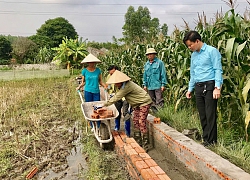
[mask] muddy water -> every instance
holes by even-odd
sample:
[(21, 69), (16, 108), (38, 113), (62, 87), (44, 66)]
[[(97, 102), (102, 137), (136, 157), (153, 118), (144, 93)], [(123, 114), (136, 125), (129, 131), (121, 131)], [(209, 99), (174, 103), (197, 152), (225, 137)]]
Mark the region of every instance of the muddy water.
[(67, 159), (67, 164), (62, 165), (60, 168), (60, 169), (64, 169), (64, 170), (57, 173), (57, 169), (51, 169), (45, 172), (42, 172), (38, 174), (38, 179), (41, 180), (49, 180), (53, 179), (68, 180), (75, 180), (80, 179), (79, 176), (83, 177), (83, 173), (87, 172), (88, 167), (84, 157), (81, 151), (82, 149), (82, 145), (80, 142), (81, 136), (80, 136), (82, 133), (79, 127), (79, 125), (77, 121), (73, 129), (74, 133), (75, 134), (79, 136), (75, 138), (77, 139), (71, 143), (75, 144), (74, 145), (74, 149), (73, 147), (69, 155), (66, 159)]

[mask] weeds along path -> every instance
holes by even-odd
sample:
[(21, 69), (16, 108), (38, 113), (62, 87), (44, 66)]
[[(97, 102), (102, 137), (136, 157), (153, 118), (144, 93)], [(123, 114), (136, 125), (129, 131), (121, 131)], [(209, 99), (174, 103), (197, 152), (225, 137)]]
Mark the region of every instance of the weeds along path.
[[(88, 162), (86, 166), (78, 166), (78, 173), (75, 175), (80, 179), (86, 179), (86, 176), (96, 179), (102, 179), (110, 175), (110, 179), (117, 179), (117, 177), (126, 177), (126, 173), (118, 161), (114, 152), (103, 152), (96, 144), (94, 137), (85, 135), (85, 122), (80, 107), (80, 100), (75, 90), (75, 83), (69, 77), (53, 78), (33, 79), (25, 80), (0, 82), (1, 98), (1, 106), (0, 111), (1, 115), (0, 132), (0, 179), (10, 179), (14, 180), (21, 179), (25, 179), (26, 176), (34, 166), (38, 167), (38, 172), (33, 179), (47, 179), (46, 174), (39, 178), (40, 173), (49, 171), (55, 173), (65, 172), (56, 179), (67, 179), (65, 175), (70, 175), (71, 171), (67, 159), (71, 154), (74, 147), (77, 138), (79, 141), (79, 131), (75, 131), (75, 125), (78, 121), (83, 131), (80, 141), (84, 142), (79, 146), (84, 153), (84, 156)], [(95, 151), (95, 155), (90, 153)], [(104, 165), (108, 167), (101, 167)]]

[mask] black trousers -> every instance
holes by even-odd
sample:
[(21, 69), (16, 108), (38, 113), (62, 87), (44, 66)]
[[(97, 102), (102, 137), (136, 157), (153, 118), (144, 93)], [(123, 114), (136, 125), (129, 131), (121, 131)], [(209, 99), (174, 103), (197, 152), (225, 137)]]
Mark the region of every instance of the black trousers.
[(148, 92), (154, 104), (152, 104), (158, 107), (163, 107), (164, 105), (164, 101), (163, 94), (161, 90), (162, 89), (158, 89), (154, 90), (148, 90)]
[(196, 83), (195, 86), (195, 91), (196, 103), (200, 118), (200, 120), (203, 132), (203, 139), (205, 143), (210, 143), (208, 144), (217, 143), (217, 99), (213, 99), (213, 92), (215, 84), (214, 81), (208, 81), (206, 82)]

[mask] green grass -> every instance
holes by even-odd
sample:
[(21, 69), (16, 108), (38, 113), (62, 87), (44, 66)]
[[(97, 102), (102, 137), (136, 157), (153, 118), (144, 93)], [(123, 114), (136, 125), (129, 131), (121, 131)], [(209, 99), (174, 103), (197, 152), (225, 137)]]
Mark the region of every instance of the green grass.
[(53, 70), (16, 70), (12, 69), (14, 70), (8, 70), (0, 71), (0, 80), (22, 80), (27, 79), (42, 78), (59, 77), (65, 76), (69, 76), (69, 72), (67, 69)]
[(250, 173), (250, 163), (249, 165), (250, 159), (250, 144), (245, 142), (242, 140), (232, 142), (230, 145), (226, 143), (224, 143), (223, 139), (220, 139), (220, 141), (219, 145), (214, 148), (213, 151), (215, 152), (226, 159), (227, 159), (233, 163), (237, 166), (240, 167), (247, 172)]
[(175, 106), (174, 105), (169, 103), (170, 104), (166, 104), (164, 108), (158, 111), (160, 112), (157, 113), (157, 117), (160, 117), (162, 121), (174, 128), (180, 132), (181, 132), (185, 129), (189, 129), (196, 128), (200, 131), (201, 131), (200, 123), (199, 121), (197, 112), (195, 112), (193, 107), (192, 106), (179, 108), (176, 112), (175, 110)]

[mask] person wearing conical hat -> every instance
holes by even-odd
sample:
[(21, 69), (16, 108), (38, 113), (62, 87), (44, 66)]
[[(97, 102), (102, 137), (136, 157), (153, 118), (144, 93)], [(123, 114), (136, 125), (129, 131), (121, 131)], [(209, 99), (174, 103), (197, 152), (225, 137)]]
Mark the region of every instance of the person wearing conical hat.
[[(84, 97), (86, 102), (96, 101), (100, 101), (100, 93), (99, 84), (105, 88), (106, 89), (107, 87), (105, 83), (103, 83), (102, 78), (101, 70), (97, 67), (96, 66), (97, 63), (101, 63), (101, 61), (96, 57), (90, 53), (85, 57), (81, 63), (87, 63), (87, 67), (82, 70), (82, 79), (81, 84), (75, 89), (77, 90), (81, 89), (84, 85)], [(97, 125), (98, 127), (100, 126), (100, 122), (98, 121)], [(92, 128), (93, 127), (91, 122), (90, 124)]]
[[(120, 124), (121, 116), (122, 112), (121, 111), (123, 104), (123, 99), (121, 99), (113, 104), (115, 105), (115, 106), (119, 114), (118, 115), (115, 119), (115, 126), (114, 130), (117, 131), (121, 130), (120, 129)], [(107, 91), (111, 98), (115, 93), (116, 93), (117, 89), (114, 85), (115, 84), (111, 84), (109, 85), (108, 86)], [(108, 67), (108, 71), (109, 73), (107, 77), (107, 81), (111, 75), (116, 71), (114, 70), (119, 70), (119, 67), (115, 65), (112, 65)]]
[[(122, 113), (124, 117), (124, 125), (125, 133), (129, 138), (130, 136), (130, 120), (131, 114), (132, 109), (128, 107), (130, 107), (130, 106), (127, 102), (124, 97), (120, 100), (119, 100), (116, 102), (114, 104), (116, 108), (119, 113), (119, 114), (115, 119), (115, 126), (114, 130), (117, 131), (121, 130), (120, 129), (120, 125), (121, 117)], [(118, 88), (113, 84), (109, 84), (111, 85), (108, 85), (107, 91), (111, 98), (118, 90)], [(108, 70), (109, 74), (108, 73), (107, 80), (108, 80), (111, 75), (116, 71), (114, 70), (120, 70), (120, 68), (116, 65), (110, 65), (107, 70)], [(122, 112), (123, 109), (123, 113)]]
[(118, 101), (124, 97), (133, 109), (133, 114), (134, 114), (133, 118), (134, 128), (134, 137), (137, 142), (141, 145), (146, 148), (148, 144), (148, 130), (146, 125), (146, 121), (152, 101), (150, 97), (147, 92), (143, 90), (140, 86), (133, 82), (132, 82), (130, 77), (129, 77), (125, 74), (117, 70), (110, 76), (110, 77), (106, 83), (109, 84), (115, 84), (115, 85), (118, 89), (118, 90), (115, 95), (104, 104), (106, 106), (113, 104)]
[(148, 92), (154, 103), (154, 110), (156, 110), (164, 105), (163, 92), (167, 83), (166, 72), (165, 66), (162, 60), (161, 60), (156, 57), (157, 53), (155, 49), (153, 48), (148, 48), (146, 52), (146, 55), (148, 59), (144, 66), (143, 81), (144, 90), (148, 91)]

